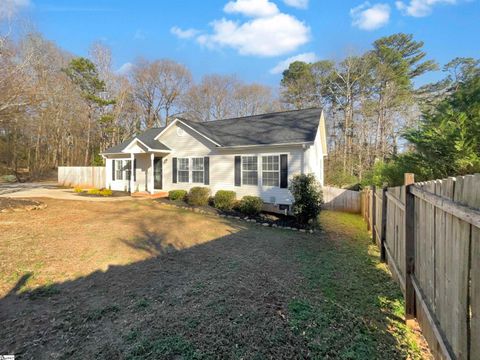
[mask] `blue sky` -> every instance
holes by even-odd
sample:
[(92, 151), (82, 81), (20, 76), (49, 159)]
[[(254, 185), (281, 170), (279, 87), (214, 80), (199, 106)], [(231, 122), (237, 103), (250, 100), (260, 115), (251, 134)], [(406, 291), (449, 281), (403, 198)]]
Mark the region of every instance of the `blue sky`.
[[(413, 33), (416, 39), (425, 41), (425, 48), (430, 57), (442, 64), (457, 56), (480, 57), (480, 8), (478, 0), (450, 0), (356, 1), (336, 0), (214, 0), (204, 1), (184, 0), (156, 1), (98, 0), (68, 1), (38, 0), (0, 0), (11, 7), (5, 11), (17, 11), (30, 18), (39, 31), (65, 49), (77, 55), (86, 55), (92, 41), (101, 40), (112, 48), (115, 68), (135, 61), (138, 56), (149, 58), (171, 58), (188, 66), (196, 79), (207, 73), (237, 74), (241, 79), (275, 85), (279, 84), (282, 61), (297, 56), (304, 59), (340, 58), (346, 54), (365, 51), (376, 38), (398, 32)], [(422, 82), (434, 79), (438, 74), (425, 77)]]

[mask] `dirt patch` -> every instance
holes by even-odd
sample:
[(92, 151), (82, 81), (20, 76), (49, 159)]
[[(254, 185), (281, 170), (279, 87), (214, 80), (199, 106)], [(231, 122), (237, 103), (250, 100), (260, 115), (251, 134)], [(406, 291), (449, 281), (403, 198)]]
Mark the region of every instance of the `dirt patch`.
[(27, 211), (43, 209), (46, 207), (46, 204), (42, 202), (34, 200), (0, 197), (0, 212), (4, 213), (7, 212)]

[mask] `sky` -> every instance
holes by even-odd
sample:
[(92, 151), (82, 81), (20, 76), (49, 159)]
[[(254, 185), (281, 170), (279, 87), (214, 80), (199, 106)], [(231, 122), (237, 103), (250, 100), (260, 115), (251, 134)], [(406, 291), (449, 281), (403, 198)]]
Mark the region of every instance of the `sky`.
[[(112, 48), (115, 70), (125, 73), (139, 56), (149, 59), (170, 58), (187, 66), (197, 80), (208, 73), (235, 74), (242, 80), (276, 86), (280, 82), (282, 71), (295, 59), (311, 62), (322, 59), (340, 59), (348, 54), (358, 54), (370, 49), (374, 40), (397, 32), (412, 33), (416, 40), (424, 40), (428, 58), (434, 59), (441, 65), (458, 56), (480, 58), (480, 0), (404, 0), (400, 1), (312, 0), (171, 0), (167, 1), (141, 0), (0, 0), (0, 19), (18, 14), (28, 19), (38, 31), (64, 49), (79, 56), (86, 56), (93, 41), (101, 41)], [(421, 82), (432, 81), (439, 77), (440, 72), (424, 76)]]

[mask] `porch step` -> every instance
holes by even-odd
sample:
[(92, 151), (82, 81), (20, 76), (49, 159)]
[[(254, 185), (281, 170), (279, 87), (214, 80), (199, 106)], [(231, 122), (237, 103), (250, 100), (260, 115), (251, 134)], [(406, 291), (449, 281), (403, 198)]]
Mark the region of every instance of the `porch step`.
[(132, 197), (143, 198), (149, 198), (153, 199), (160, 198), (168, 197), (168, 192), (159, 192), (152, 194), (151, 194), (147, 192), (135, 192), (131, 194)]

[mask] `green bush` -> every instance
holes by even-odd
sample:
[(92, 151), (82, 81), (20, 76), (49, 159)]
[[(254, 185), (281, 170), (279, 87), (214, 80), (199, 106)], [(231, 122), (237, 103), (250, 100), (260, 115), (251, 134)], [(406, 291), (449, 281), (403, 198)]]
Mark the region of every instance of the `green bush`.
[(102, 189), (99, 191), (99, 195), (106, 197), (112, 196), (113, 193), (112, 190), (108, 189)]
[(261, 198), (256, 196), (244, 196), (239, 202), (237, 206), (239, 211), (244, 214), (250, 216), (258, 215), (261, 211), (263, 206), (263, 202)]
[(234, 191), (220, 190), (216, 192), (214, 199), (214, 204), (215, 208), (226, 211), (232, 210), (235, 204), (236, 200), (236, 194)]
[(169, 190), (168, 196), (170, 200), (185, 200), (185, 198), (187, 195), (187, 191), (185, 190), (171, 190), (170, 192)]
[(12, 183), (17, 181), (17, 179), (15, 175), (2, 175), (4, 176), (0, 176), (0, 183), (3, 182)]
[(302, 174), (300, 175), (295, 175), (292, 180), (289, 189), (294, 198), (294, 203), (292, 209), (292, 211), (300, 224), (305, 225), (310, 224), (314, 226), (321, 210), (321, 206), (323, 202), (323, 196), (320, 184), (319, 183), (313, 174)]
[(79, 193), (83, 192), (83, 189), (81, 187), (75, 186), (77, 187), (73, 187), (75, 188), (73, 189), (75, 193)]
[(208, 205), (208, 202), (210, 194), (210, 189), (206, 187), (195, 187), (191, 188), (188, 194), (187, 201), (189, 205), (200, 206), (204, 206)]

